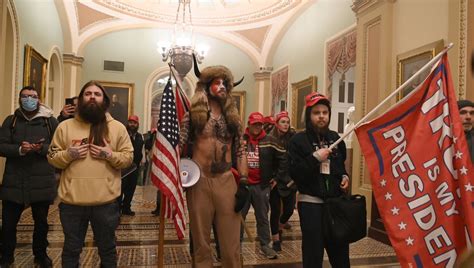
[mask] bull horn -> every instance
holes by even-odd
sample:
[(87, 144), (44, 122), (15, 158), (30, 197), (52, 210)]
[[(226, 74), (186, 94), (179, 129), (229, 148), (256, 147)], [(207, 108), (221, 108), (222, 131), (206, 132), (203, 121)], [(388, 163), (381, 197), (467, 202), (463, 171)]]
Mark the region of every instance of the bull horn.
[(234, 81), (233, 87), (235, 87), (239, 85), (244, 79), (244, 75), (239, 81), (235, 82)]
[(194, 71), (194, 72), (197, 78), (200, 78), (201, 74), (199, 69), (197, 60), (195, 55), (193, 52)]

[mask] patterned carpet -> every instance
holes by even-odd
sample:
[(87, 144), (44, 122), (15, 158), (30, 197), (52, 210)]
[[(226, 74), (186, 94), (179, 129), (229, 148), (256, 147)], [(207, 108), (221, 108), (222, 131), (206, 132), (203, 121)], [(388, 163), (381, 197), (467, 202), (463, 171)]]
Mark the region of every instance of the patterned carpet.
[[(122, 216), (120, 225), (117, 230), (118, 258), (118, 267), (157, 267), (157, 251), (159, 218), (149, 213), (155, 208), (156, 192), (152, 187), (137, 187), (133, 202), (132, 209), (136, 212), (136, 216)], [(297, 210), (289, 221), (293, 228), (284, 231), (283, 236), (282, 251), (276, 260), (268, 260), (261, 253), (258, 247), (258, 242), (252, 242), (245, 235), (242, 252), (245, 267), (301, 267), (301, 234), (298, 219)], [(369, 238), (366, 238), (350, 245), (351, 267), (399, 267), (394, 251), (391, 247)], [(165, 226), (165, 255), (164, 259), (166, 267), (191, 267), (191, 258), (187, 238), (181, 241), (177, 240), (172, 222), (167, 222)], [(30, 209), (26, 209), (22, 216), (18, 228), (18, 243), (15, 255), (15, 267), (33, 267), (33, 257), (31, 247), (33, 223)], [(48, 235), (49, 244), (48, 253), (53, 261), (55, 267), (60, 267), (63, 238), (62, 228), (60, 224), (57, 205), (52, 205), (50, 211), (48, 219), (50, 226), (50, 231)], [(86, 238), (86, 243), (81, 256), (81, 267), (99, 267), (98, 249), (94, 247), (92, 231), (89, 227)], [(251, 210), (247, 218), (247, 223), (252, 237), (256, 237), (255, 218)], [(330, 267), (326, 255), (324, 267)], [(214, 266), (220, 266), (216, 258)]]

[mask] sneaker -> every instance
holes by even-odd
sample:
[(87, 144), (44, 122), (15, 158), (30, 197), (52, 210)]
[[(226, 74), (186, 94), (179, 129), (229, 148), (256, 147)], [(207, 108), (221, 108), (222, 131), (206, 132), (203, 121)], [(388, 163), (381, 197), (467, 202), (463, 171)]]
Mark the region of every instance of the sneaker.
[(281, 241), (273, 241), (273, 245), (272, 246), (273, 250), (275, 250), (277, 252), (281, 252), (282, 250), (281, 245)]
[(47, 256), (46, 256), (42, 258), (35, 257), (34, 260), (34, 262), (35, 266), (33, 267), (44, 268), (51, 268), (52, 266), (52, 260)]
[(14, 261), (14, 259), (12, 258), (9, 259), (5, 258), (2, 257), (0, 260), (0, 268), (8, 268), (12, 267), (12, 265)]
[(124, 209), (126, 210), (122, 210), (122, 215), (135, 216), (135, 212), (133, 212), (133, 211), (129, 209)]
[(266, 258), (271, 259), (276, 259), (277, 257), (277, 253), (273, 249), (266, 245), (265, 246), (261, 246), (261, 250), (263, 254), (264, 254)]

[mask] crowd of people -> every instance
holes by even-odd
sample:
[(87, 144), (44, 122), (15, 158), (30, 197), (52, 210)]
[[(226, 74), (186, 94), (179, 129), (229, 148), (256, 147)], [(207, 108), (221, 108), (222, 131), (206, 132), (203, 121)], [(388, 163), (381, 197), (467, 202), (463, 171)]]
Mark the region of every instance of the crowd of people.
[[(197, 183), (185, 190), (192, 237), (193, 267), (212, 267), (211, 228), (219, 246), (218, 251), (223, 267), (241, 267), (241, 246), (245, 219), (251, 206), (255, 213), (257, 234), (261, 252), (267, 259), (276, 259), (284, 246), (283, 231), (292, 226), (287, 223), (297, 206), (302, 234), (303, 267), (321, 267), (325, 249), (332, 267), (350, 267), (348, 243), (327, 240), (322, 225), (322, 205), (327, 197), (340, 196), (349, 190), (350, 180), (345, 168), (346, 146), (343, 141), (330, 150), (329, 148), (340, 136), (330, 129), (331, 101), (323, 95), (314, 92), (305, 97), (305, 130), (297, 133), (291, 126), (289, 114), (285, 111), (266, 117), (259, 112), (250, 112), (245, 129), (230, 93), (238, 85), (229, 69), (223, 66), (212, 66), (196, 72), (199, 78), (189, 112), (184, 115), (180, 130), (180, 148), (188, 148), (192, 153), (187, 155), (200, 166), (200, 178)], [(115, 232), (121, 215), (134, 216), (131, 205), (141, 167), (145, 166), (144, 176), (148, 175), (150, 165), (147, 156), (151, 150), (156, 130), (151, 130), (144, 136), (138, 132), (139, 117), (131, 114), (126, 125), (116, 120), (108, 113), (112, 100), (98, 82), (90, 81), (83, 86), (77, 98), (65, 106), (56, 120), (50, 108), (42, 104), (36, 88), (24, 86), (19, 93), (19, 108), (3, 122), (0, 135), (0, 155), (6, 159), (3, 181), (0, 187), (0, 198), (2, 202), (2, 245), (0, 267), (10, 267), (14, 262), (17, 224), (23, 211), (31, 206), (34, 223), (32, 246), (35, 266), (52, 268), (52, 260), (47, 256), (48, 212), (55, 199), (59, 198), (59, 213), (64, 235), (62, 267), (77, 267), (89, 223), (92, 228), (102, 267), (117, 267), (117, 260)], [(474, 103), (463, 99), (458, 105), (472, 160), (474, 156), (473, 135)], [(156, 210), (151, 212), (158, 216), (160, 196), (158, 192)]]

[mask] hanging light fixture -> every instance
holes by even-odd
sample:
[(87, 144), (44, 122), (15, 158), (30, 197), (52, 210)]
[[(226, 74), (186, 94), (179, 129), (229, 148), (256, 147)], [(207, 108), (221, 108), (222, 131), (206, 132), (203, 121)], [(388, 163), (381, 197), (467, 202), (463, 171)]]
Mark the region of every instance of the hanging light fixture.
[(162, 56), (162, 60), (167, 63), (168, 59), (174, 66), (182, 80), (193, 66), (193, 60), (192, 55), (195, 54), (198, 62), (201, 63), (207, 52), (208, 48), (204, 44), (195, 49), (194, 42), (194, 37), (190, 2), (191, 4), (191, 0), (179, 0), (174, 26), (172, 41), (159, 42), (158, 49)]

